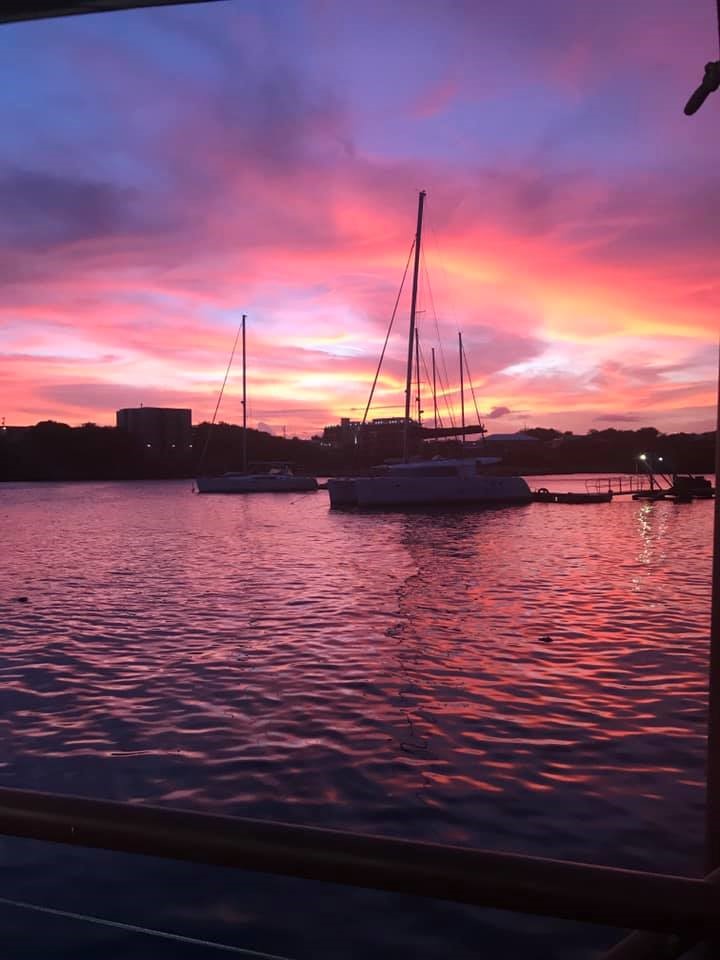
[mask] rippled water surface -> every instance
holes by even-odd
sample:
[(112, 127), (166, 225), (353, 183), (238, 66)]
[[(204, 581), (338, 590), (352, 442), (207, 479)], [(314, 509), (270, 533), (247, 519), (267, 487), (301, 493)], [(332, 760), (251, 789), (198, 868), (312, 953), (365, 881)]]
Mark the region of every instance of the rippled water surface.
[[(637, 867), (696, 873), (701, 865), (705, 691), (711, 547), (711, 503), (643, 503), (624, 500), (589, 507), (541, 504), (490, 511), (362, 514), (329, 512), (327, 494), (197, 497), (186, 482), (5, 485), (0, 490), (4, 574), (0, 587), (0, 681), (2, 685), (0, 785), (51, 790)], [(379, 957), (586, 957), (617, 932), (310, 883), (15, 840), (3, 840), (3, 895), (302, 958), (375, 954)], [(211, 957), (216, 950), (161, 942), (56, 918), (42, 919), (3, 907), (4, 957)], [(548, 478), (531, 485), (564, 488)]]

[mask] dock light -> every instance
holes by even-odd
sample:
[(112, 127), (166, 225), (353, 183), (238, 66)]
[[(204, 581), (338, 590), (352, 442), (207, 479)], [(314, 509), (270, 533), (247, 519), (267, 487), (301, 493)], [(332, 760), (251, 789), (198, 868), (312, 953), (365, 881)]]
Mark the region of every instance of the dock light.
[(646, 454), (642, 454), (638, 456), (640, 460), (645, 461), (647, 460), (647, 456)]

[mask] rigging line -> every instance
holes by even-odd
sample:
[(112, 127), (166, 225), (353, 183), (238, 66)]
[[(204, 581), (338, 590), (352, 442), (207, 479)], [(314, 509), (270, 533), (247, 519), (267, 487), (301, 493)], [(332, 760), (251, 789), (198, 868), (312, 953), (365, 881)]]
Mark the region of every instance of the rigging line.
[(437, 373), (437, 377), (440, 387), (439, 396), (443, 399), (451, 426), (454, 428), (456, 426), (452, 409), (448, 398), (451, 393), (448, 385), (443, 379), (441, 371), (438, 368)]
[[(452, 408), (448, 399), (450, 379), (442, 340), (440, 335), (438, 318), (427, 265), (427, 261), (424, 246), (421, 252), (422, 256), (423, 268), (426, 277), (430, 302), (434, 318), (434, 322), (439, 350), (441, 365), (440, 369), (437, 371), (446, 408), (451, 426), (454, 428), (457, 426)], [(431, 225), (431, 231), (434, 236), (434, 232)]]
[(477, 423), (480, 424), (480, 416), (477, 403), (472, 379), (470, 371), (464, 344), (463, 345), (463, 357), (470, 387), (477, 418)]
[[(432, 396), (432, 379), (430, 374), (428, 368), (425, 356), (421, 346), (420, 351), (420, 357), (425, 376), (425, 382), (428, 387)], [(438, 409), (438, 418), (439, 426), (443, 427), (441, 415)]]
[[(445, 378), (445, 382), (449, 384), (449, 379), (446, 360), (442, 342), (440, 335), (438, 319), (431, 285), (424, 251), (422, 251), (423, 270), (426, 278), (430, 302), (432, 309), (440, 356), (441, 365)], [(448, 413), (451, 421), (451, 425), (455, 427), (455, 423), (453, 414), (448, 404)]]
[(458, 311), (454, 302), (452, 301), (451, 294), (452, 287), (448, 273), (443, 264), (443, 260), (440, 250), (440, 243), (432, 221), (432, 209), (428, 219), (428, 232), (430, 236), (430, 242), (425, 244), (428, 250), (434, 250), (439, 267), (444, 280), (445, 289), (450, 300), (450, 307), (449, 312), (451, 317), (458, 317)]
[[(425, 261), (425, 270), (426, 270), (428, 286), (430, 290), (430, 297), (435, 317), (436, 330), (438, 337), (438, 341), (440, 341), (440, 336), (438, 326), (437, 314), (435, 307), (434, 299), (430, 282), (429, 273), (426, 260)], [(442, 272), (445, 277), (445, 286), (449, 291), (449, 285), (446, 272), (438, 255), (438, 261)], [(433, 236), (433, 244), (436, 241), (434, 228), (433, 230), (431, 222), (432, 216), (428, 221), (429, 229)], [(456, 316), (456, 310), (451, 311), (452, 316)], [(426, 242), (425, 246), (427, 249), (428, 245)], [(435, 244), (437, 249), (439, 245)]]
[(453, 410), (450, 398), (452, 396), (452, 392), (446, 381), (444, 380), (440, 369), (436, 367), (436, 372), (438, 387), (438, 418), (442, 427), (447, 424), (442, 422), (441, 406), (441, 402), (444, 402), (445, 408), (447, 415), (447, 419), (452, 427), (456, 427)]
[(441, 255), (440, 244), (437, 233), (434, 228), (432, 221), (432, 211), (430, 211), (430, 216), (428, 220), (428, 231), (431, 236), (431, 244), (425, 244), (428, 248), (432, 247), (435, 252), (439, 268), (443, 276), (447, 292), (450, 299), (449, 310), (451, 316), (456, 317), (459, 315), (455, 305), (450, 296), (451, 286), (448, 273), (443, 264), (443, 259)]
[(0, 903), (10, 906), (50, 915), (92, 923), (99, 925), (188, 944), (213, 948), (221, 951), (235, 953), (259, 960), (288, 960), (288, 958), (227, 944), (186, 936), (179, 934), (111, 920), (104, 918), (67, 911), (37, 904), (0, 897)]
[[(433, 316), (438, 345), (443, 363), (445, 367), (444, 354), (442, 346), (442, 342), (439, 329), (437, 313), (429, 277), (429, 272), (425, 255), (424, 250), (422, 252), (422, 262), (424, 275), (428, 289), (429, 298)], [(446, 367), (445, 372), (447, 373)]]
[[(376, 405), (374, 409), (379, 410), (398, 409), (400, 405), (396, 402), (397, 403), (382, 405)], [(349, 407), (348, 410), (350, 412), (359, 411), (365, 408), (359, 407)]]
[[(464, 344), (463, 345), (463, 358), (468, 377), (470, 387), (478, 423), (480, 423), (480, 416), (473, 384), (471, 377)], [(427, 219), (428, 231), (431, 237), (436, 250), (439, 251), (439, 244), (437, 236), (432, 223), (432, 216)], [(438, 253), (438, 259), (441, 270), (445, 278), (445, 287), (450, 290), (447, 274), (442, 264), (442, 260)], [(444, 364), (444, 355), (441, 349), (441, 355)], [(720, 11), (720, 0), (717, 1)], [(451, 311), (455, 315), (456, 311)], [(428, 276), (428, 285), (429, 283), (429, 274)]]
[(222, 398), (229, 374), (238, 342), (243, 327), (239, 327), (235, 337), (230, 357), (220, 391), (213, 415), (211, 425), (214, 425)]
[(207, 436), (197, 469), (201, 469), (204, 463), (210, 439), (212, 426), (214, 426), (222, 398), (229, 374), (240, 335), (242, 330), (242, 326), (240, 326), (237, 331), (228, 363), (211, 422), (210, 427), (207, 432)]
[(442, 371), (438, 370), (437, 373), (438, 381), (440, 384), (440, 391), (446, 407), (451, 426), (455, 428), (456, 424), (451, 404), (449, 398), (452, 392), (449, 385), (449, 381), (447, 378), (447, 371), (445, 371), (446, 379), (443, 379)]
[(367, 404), (362, 420), (362, 424), (365, 424), (372, 401), (385, 353), (396, 314), (415, 245), (415, 236), (411, 245), (400, 286), (392, 313), (388, 329), (375, 375)]

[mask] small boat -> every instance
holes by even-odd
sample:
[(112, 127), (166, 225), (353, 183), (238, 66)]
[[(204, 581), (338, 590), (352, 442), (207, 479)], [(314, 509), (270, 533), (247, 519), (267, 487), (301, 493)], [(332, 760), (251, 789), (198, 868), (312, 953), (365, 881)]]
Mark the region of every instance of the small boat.
[(715, 492), (710, 481), (701, 475), (694, 475), (690, 474), (684, 475), (678, 474), (674, 474), (672, 478), (672, 485), (669, 493), (679, 502), (688, 502), (693, 499), (710, 499), (714, 497)]
[[(410, 460), (408, 456), (408, 435), (410, 428), (410, 406), (414, 347), (417, 355), (416, 312), (425, 191), (419, 193), (417, 224), (414, 246), (414, 264), (406, 375), (405, 406), (402, 462), (387, 463), (373, 470), (369, 476), (329, 479), (327, 484), (331, 507), (358, 507), (362, 508), (465, 504), (484, 505), (531, 503), (532, 492), (523, 477), (487, 475), (485, 467), (499, 462), (499, 458), (471, 456), (467, 457), (425, 460)], [(460, 334), (461, 401), (464, 428), (464, 406), (462, 387), (463, 356), (462, 339)]]
[[(236, 472), (230, 471), (220, 475), (200, 476), (195, 480), (195, 489), (200, 493), (236, 494), (257, 493), (284, 493), (311, 492), (319, 489), (315, 477), (297, 476), (292, 472), (292, 465), (286, 462), (272, 462), (248, 464), (247, 453), (247, 401), (246, 374), (247, 370), (246, 347), (246, 315), (243, 313), (241, 326), (236, 336), (212, 420), (211, 427), (201, 459), (201, 466), (205, 459), (212, 430), (216, 418), (239, 338), (242, 334), (242, 408), (243, 412), (242, 435), (242, 456), (243, 470)], [(260, 469), (250, 470), (248, 466)]]

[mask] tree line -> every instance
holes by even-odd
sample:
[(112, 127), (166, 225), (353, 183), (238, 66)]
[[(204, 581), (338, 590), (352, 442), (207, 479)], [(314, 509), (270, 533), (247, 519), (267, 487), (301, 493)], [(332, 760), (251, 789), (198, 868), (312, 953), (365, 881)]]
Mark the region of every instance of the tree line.
[[(44, 421), (27, 428), (6, 428), (0, 432), (0, 480), (129, 480), (192, 477), (202, 473), (213, 473), (242, 469), (242, 428), (231, 424), (201, 424), (193, 428), (191, 444), (178, 451), (149, 450), (137, 437), (118, 429), (89, 423), (77, 428), (53, 421)], [(486, 452), (502, 454), (500, 470), (527, 473), (626, 473), (641, 469), (640, 455), (652, 456), (657, 467), (672, 472), (712, 473), (714, 469), (714, 433), (687, 433), (663, 434), (651, 426), (635, 430), (592, 430), (582, 436), (549, 428), (533, 428), (525, 431), (534, 441), (517, 441), (504, 445), (501, 451), (494, 451), (489, 437)], [(360, 472), (376, 462), (371, 453), (360, 450), (343, 451), (308, 440), (280, 437), (249, 428), (247, 436), (248, 460), (253, 461), (280, 461), (293, 463), (298, 471), (321, 476)], [(435, 443), (427, 452), (443, 455), (458, 455), (459, 443)], [(483, 453), (482, 444), (473, 450)]]

